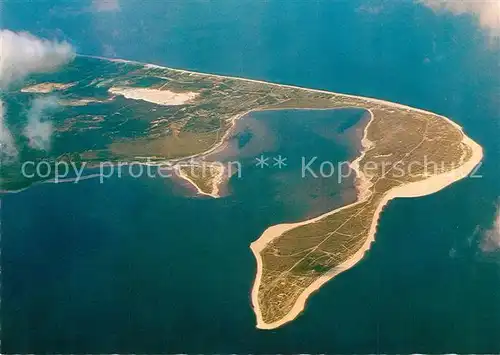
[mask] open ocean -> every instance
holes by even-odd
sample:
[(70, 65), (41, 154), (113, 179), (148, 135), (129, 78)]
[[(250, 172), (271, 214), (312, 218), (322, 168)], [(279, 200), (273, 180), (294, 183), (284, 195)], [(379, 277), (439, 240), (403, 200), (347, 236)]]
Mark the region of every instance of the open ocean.
[[(257, 330), (249, 298), (256, 267), (249, 245), (271, 224), (300, 220), (353, 200), (352, 181), (335, 182), (298, 179), (297, 160), (302, 155), (318, 155), (333, 161), (352, 160), (359, 148), (358, 130), (364, 122), (360, 110), (294, 111), (257, 112), (241, 121), (238, 150), (244, 156), (242, 178), (233, 177), (228, 186), (229, 195), (219, 200), (192, 197), (192, 192), (171, 180), (116, 178), (99, 185), (99, 180), (87, 180), (77, 184), (41, 184), (17, 194), (3, 195), (1, 208), (2, 230), (1, 344), (3, 353), (407, 353), (500, 353), (500, 250), (485, 253), (480, 246), (488, 229), (492, 227), (500, 194), (500, 85), (498, 44), (487, 38), (464, 17), (438, 16), (421, 5), (403, 1), (167, 1), (122, 1), (121, 12), (99, 13), (80, 11), (85, 1), (30, 1), (28, 14), (25, 1), (8, 1), (3, 4), (0, 26), (14, 30), (29, 30), (35, 34), (70, 39), (84, 54), (109, 55), (205, 72), (225, 74), (386, 99), (446, 115), (464, 127), (465, 133), (485, 148), (485, 157), (477, 178), (464, 179), (435, 194), (421, 198), (393, 200), (383, 211), (374, 245), (360, 263), (328, 283), (310, 298), (304, 313), (291, 323), (273, 331)], [(286, 169), (254, 167), (254, 157), (262, 153), (271, 158), (281, 154), (290, 158)], [(260, 136), (266, 137), (255, 150), (250, 144)]]

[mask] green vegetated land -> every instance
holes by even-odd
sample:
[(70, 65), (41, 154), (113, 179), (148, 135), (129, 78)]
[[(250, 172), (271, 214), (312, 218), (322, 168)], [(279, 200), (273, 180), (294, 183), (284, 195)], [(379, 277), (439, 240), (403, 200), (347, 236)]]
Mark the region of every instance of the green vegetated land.
[(216, 197), (216, 185), (221, 178), (224, 172), (222, 166), (217, 164), (203, 163), (199, 163), (193, 162), (188, 165), (179, 164), (177, 168), (181, 177), (185, 177), (189, 179), (189, 181), (197, 187), (202, 194), (208, 195)]
[[(0, 174), (2, 190), (15, 190), (28, 186), (36, 181), (36, 177), (26, 179), (20, 173), (21, 164), (26, 161), (47, 161), (52, 164), (61, 159), (89, 164), (97, 164), (104, 161), (135, 161), (142, 157), (152, 157), (156, 160), (179, 159), (204, 152), (218, 143), (231, 126), (233, 118), (253, 110), (280, 108), (333, 108), (356, 104), (336, 95), (233, 78), (215, 76), (129, 62), (105, 60), (78, 56), (73, 63), (55, 73), (34, 76), (1, 96), (7, 107), (6, 123), (15, 138), (19, 156), (15, 159), (4, 160)], [(32, 148), (23, 133), (28, 120), (27, 111), (33, 100), (43, 97), (55, 97), (59, 105), (42, 114), (41, 120), (50, 120), (54, 126), (49, 150), (39, 150)], [(196, 93), (196, 98), (180, 105), (162, 105), (142, 100), (127, 99), (123, 96), (110, 93), (112, 87), (157, 89), (170, 93)], [(71, 85), (54, 85), (55, 89), (51, 92), (22, 92), (23, 88), (46, 83)]]
[[(6, 123), (14, 137), (19, 156), (2, 161), (0, 176), (1, 190), (17, 190), (36, 182), (37, 178), (22, 177), (20, 166), (27, 161), (46, 161), (53, 165), (60, 160), (74, 163), (78, 166), (109, 161), (136, 161), (149, 157), (154, 160), (182, 159), (205, 152), (220, 143), (235, 119), (250, 111), (277, 109), (310, 108), (314, 109), (352, 107), (368, 109), (374, 115), (366, 133), (371, 144), (359, 165), (362, 171), (371, 164), (368, 179), (370, 186), (366, 199), (322, 218), (318, 221), (295, 228), (277, 237), (259, 252), (262, 262), (262, 275), (258, 290), (258, 305), (265, 323), (278, 322), (289, 313), (299, 297), (310, 285), (358, 252), (366, 242), (376, 209), (390, 190), (403, 184), (429, 178), (429, 161), (441, 163), (438, 170), (434, 169), (432, 175), (448, 171), (472, 158), (471, 148), (464, 144), (461, 130), (442, 117), (376, 100), (247, 80), (185, 71), (136, 63), (79, 57), (74, 62), (56, 73), (34, 76), (22, 85), (2, 95), (7, 108)], [(49, 148), (42, 150), (33, 148), (23, 133), (28, 119), (27, 109), (36, 99), (54, 96), (58, 102), (58, 107), (42, 114), (41, 120), (51, 119), (53, 132)], [(188, 94), (193, 97), (181, 104), (159, 104), (112, 94), (111, 88), (143, 88), (164, 91), (165, 96)], [(185, 163), (183, 171), (204, 193), (213, 193), (213, 179), (218, 175), (215, 170), (199, 179)], [(67, 84), (72, 85), (54, 85), (54, 92), (43, 93), (20, 89), (46, 83)], [(400, 169), (407, 170), (411, 162), (421, 163), (412, 169), (412, 174), (400, 174)]]
[(258, 303), (264, 323), (270, 324), (281, 321), (292, 309), (301, 294), (317, 280), (348, 260), (361, 250), (368, 238), (371, 226), (375, 218), (376, 211), (387, 193), (392, 189), (408, 183), (426, 180), (431, 176), (447, 172), (460, 167), (472, 157), (472, 148), (463, 143), (463, 134), (460, 129), (441, 117), (412, 110), (392, 107), (388, 105), (367, 103), (366, 107), (373, 112), (374, 117), (367, 129), (367, 137), (370, 143), (365, 155), (359, 163), (360, 169), (365, 172), (370, 187), (366, 193), (366, 197), (359, 202), (338, 210), (314, 222), (293, 228), (274, 239), (260, 251), (263, 265), (261, 279), (258, 289)]

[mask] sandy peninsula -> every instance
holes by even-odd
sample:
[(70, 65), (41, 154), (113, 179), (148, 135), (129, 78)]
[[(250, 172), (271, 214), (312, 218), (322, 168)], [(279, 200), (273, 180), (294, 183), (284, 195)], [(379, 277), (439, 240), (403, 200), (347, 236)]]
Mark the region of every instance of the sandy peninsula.
[[(210, 188), (206, 191), (202, 189), (200, 182), (194, 181), (195, 177), (189, 174), (190, 169), (195, 163), (190, 164), (186, 163), (181, 163), (176, 165), (174, 170), (177, 176), (187, 182), (194, 187), (199, 195), (208, 196), (208, 197), (217, 198), (221, 197), (220, 192), (220, 187), (224, 180), (224, 176), (225, 170), (223, 164), (213, 163), (208, 163), (203, 162), (199, 166), (203, 171), (210, 170), (212, 176), (208, 177), (199, 176), (197, 177), (205, 179), (210, 178), (209, 182)], [(187, 170), (182, 169), (183, 167)]]
[[(241, 101), (229, 117), (226, 111), (217, 112), (230, 124), (224, 125), (225, 129), (212, 146), (203, 152), (176, 160), (180, 162), (193, 157), (202, 159), (217, 149), (222, 149), (236, 121), (250, 112), (280, 109), (327, 109), (352, 107), (365, 109), (371, 114), (371, 118), (364, 131), (361, 155), (350, 164), (356, 173), (357, 201), (324, 214), (318, 217), (297, 223), (276, 225), (269, 228), (250, 246), (257, 262), (257, 272), (252, 291), (252, 304), (257, 317), (257, 327), (263, 329), (273, 329), (293, 320), (303, 310), (308, 297), (322, 285), (340, 273), (352, 267), (360, 261), (374, 240), (378, 221), (385, 205), (391, 200), (398, 197), (417, 197), (434, 193), (463, 178), (473, 171), (483, 156), (482, 148), (464, 134), (462, 128), (447, 118), (424, 110), (378, 99), (282, 84), (276, 84), (263, 81), (168, 68), (151, 64), (119, 60), (123, 62), (135, 64), (147, 69), (167, 69), (187, 79), (223, 80), (227, 86), (238, 88), (243, 86), (248, 94), (258, 92), (260, 85), (273, 87), (273, 97), (279, 96), (278, 104), (272, 100), (267, 104), (259, 104), (258, 98), (268, 98), (264, 92), (261, 97)], [(362, 209), (370, 201), (369, 212), (365, 212), (363, 223), (363, 236), (356, 239), (359, 244), (352, 245), (349, 253), (342, 254), (343, 258), (334, 263), (325, 266), (319, 265), (321, 271), (313, 272), (307, 283), (295, 285), (287, 279), (283, 287), (303, 287), (292, 295), (291, 300), (281, 312), (276, 312), (274, 305), (282, 306), (279, 298), (287, 292), (265, 293), (273, 299), (267, 303), (267, 320), (264, 320), (258, 294), (263, 278), (264, 260), (262, 251), (271, 244), (279, 250), (277, 242), (285, 235), (293, 235), (290, 231), (301, 226), (311, 225), (342, 210), (341, 216), (349, 214), (351, 210)], [(442, 159), (449, 162), (450, 155), (442, 151), (443, 145), (438, 143), (441, 137), (440, 128), (450, 135), (455, 146), (466, 147), (460, 156), (457, 149), (452, 154), (453, 159), (457, 158), (459, 164), (435, 174), (422, 174), (420, 180), (404, 179), (400, 181), (384, 181), (384, 189), (377, 189), (377, 199), (371, 198), (375, 195), (372, 180), (363, 174), (360, 164), (368, 151), (376, 153), (368, 158), (386, 158), (397, 164), (402, 158), (399, 154), (406, 153), (408, 157), (414, 150), (405, 150), (417, 136), (424, 143), (435, 142), (433, 147), (427, 146), (425, 153), (432, 154), (440, 150)], [(143, 100), (162, 105), (180, 105), (188, 103), (196, 103), (196, 93), (190, 92), (181, 93), (165, 90), (123, 87), (112, 87), (108, 92), (137, 100)], [(388, 145), (390, 149), (371, 150), (374, 146), (381, 147), (377, 142), (371, 142), (368, 135), (371, 125), (380, 126), (378, 132), (398, 133), (391, 130), (394, 125), (405, 125), (397, 130), (406, 134)], [(189, 175), (180, 176), (194, 186), (200, 193), (219, 198), (218, 187), (214, 185), (213, 192), (202, 191), (195, 180)], [(270, 276), (270, 284), (273, 292), (284, 279), (280, 270), (272, 269), (276, 271), (277, 281)], [(433, 132), (426, 136), (429, 121), (434, 125)], [(219, 108), (231, 107), (232, 101), (225, 102)], [(218, 95), (219, 100), (223, 100), (232, 95)], [(390, 121), (392, 125), (384, 127), (383, 120)], [(154, 73), (163, 77), (169, 73)], [(266, 253), (266, 259), (273, 253)], [(252, 87), (250, 83), (259, 85)], [(445, 137), (445, 141), (451, 141)]]
[(74, 83), (69, 83), (65, 84), (61, 83), (40, 83), (35, 85), (34, 85), (23, 88), (20, 91), (24, 93), (50, 93), (56, 91), (61, 91), (66, 90), (70, 88), (76, 84)]
[[(435, 193), (454, 183), (468, 176), (483, 159), (483, 148), (464, 134), (462, 128), (448, 118), (425, 111), (407, 107), (408, 109), (416, 110), (438, 116), (460, 129), (463, 135), (462, 142), (472, 149), (473, 153), (471, 158), (466, 161), (462, 166), (442, 174), (431, 176), (424, 180), (410, 183), (392, 189), (386, 193), (377, 208), (370, 227), (369, 235), (361, 249), (346, 261), (324, 274), (302, 292), (293, 307), (287, 315), (278, 321), (270, 323), (264, 321), (259, 304), (258, 293), (261, 282), (263, 267), (261, 252), (269, 243), (286, 232), (296, 227), (316, 222), (327, 216), (365, 201), (369, 195), (368, 191), (370, 183), (359, 169), (359, 162), (365, 154), (367, 149), (371, 144), (367, 137), (369, 127), (374, 118), (373, 113), (369, 110), (371, 114), (371, 120), (365, 128), (362, 143), (363, 149), (360, 156), (351, 163), (351, 167), (356, 173), (358, 192), (358, 200), (354, 203), (334, 210), (312, 219), (296, 223), (274, 225), (267, 229), (250, 247), (257, 261), (257, 272), (251, 296), (252, 304), (257, 320), (256, 328), (265, 329), (272, 329), (277, 328), (295, 319), (304, 309), (308, 298), (324, 284), (339, 274), (355, 266), (363, 257), (374, 241), (380, 214), (389, 201), (395, 198), (408, 198), (424, 196)], [(405, 106), (384, 101), (384, 104), (400, 108)]]

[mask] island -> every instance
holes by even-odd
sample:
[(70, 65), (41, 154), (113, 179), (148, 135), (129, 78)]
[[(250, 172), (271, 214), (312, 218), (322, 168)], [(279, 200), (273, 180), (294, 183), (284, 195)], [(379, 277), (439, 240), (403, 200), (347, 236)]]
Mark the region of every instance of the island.
[[(250, 112), (266, 110), (359, 108), (368, 111), (370, 119), (364, 130), (361, 154), (350, 164), (356, 175), (357, 201), (306, 221), (271, 226), (250, 245), (257, 264), (251, 298), (259, 329), (273, 329), (293, 320), (303, 311), (308, 297), (325, 283), (359, 262), (374, 240), (378, 221), (385, 205), (392, 199), (400, 197), (414, 197), (432, 194), (469, 175), (483, 158), (482, 148), (465, 134), (461, 127), (445, 117), (426, 111), (377, 99), (213, 74), (206, 74), (129, 61), (80, 56), (61, 71), (31, 78), (28, 86), (8, 93), (1, 98), (9, 109), (20, 111), (39, 95), (52, 95), (55, 90), (62, 109), (50, 116), (54, 132), (49, 150), (41, 150), (32, 146), (23, 134), (26, 121), (6, 117), (7, 125), (15, 138), (16, 154), (3, 161), (0, 177), (1, 190), (5, 192), (19, 190), (38, 182), (54, 179), (52, 167), (61, 161), (70, 162), (79, 167), (116, 162), (154, 164), (168, 163), (175, 166), (175, 173), (201, 195), (210, 198), (220, 197), (220, 187), (229, 177), (221, 163), (206, 160), (210, 154), (223, 148), (236, 122)], [(25, 161), (48, 162), (48, 174), (27, 177), (20, 172)]]

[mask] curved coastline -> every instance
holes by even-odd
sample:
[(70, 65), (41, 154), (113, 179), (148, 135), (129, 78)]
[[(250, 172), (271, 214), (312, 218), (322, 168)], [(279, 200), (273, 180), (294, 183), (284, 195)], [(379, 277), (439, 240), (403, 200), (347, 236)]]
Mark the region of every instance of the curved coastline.
[[(371, 224), (368, 238), (360, 249), (349, 259), (323, 275), (314, 282), (301, 293), (294, 305), (287, 315), (278, 321), (271, 323), (266, 323), (263, 319), (258, 300), (258, 293), (261, 282), (263, 264), (260, 252), (273, 240), (291, 229), (314, 222), (342, 210), (364, 202), (369, 196), (363, 190), (369, 182), (365, 178), (358, 164), (365, 155), (371, 144), (367, 137), (369, 127), (374, 118), (373, 112), (367, 108), (371, 115), (370, 121), (365, 128), (362, 141), (363, 149), (360, 156), (351, 163), (351, 167), (356, 173), (356, 182), (358, 187), (363, 185), (363, 189), (358, 189), (358, 201), (333, 210), (311, 219), (300, 222), (274, 225), (265, 230), (259, 238), (251, 243), (250, 247), (257, 262), (257, 270), (251, 294), (252, 307), (256, 315), (257, 322), (256, 327), (260, 329), (275, 329), (295, 319), (304, 309), (309, 296), (318, 290), (321, 286), (341, 273), (355, 266), (364, 256), (374, 241), (380, 216), (384, 207), (394, 198), (411, 198), (429, 195), (437, 192), (454, 183), (468, 176), (481, 161), (483, 157), (483, 151), (482, 147), (466, 135), (461, 126), (446, 117), (430, 113), (446, 120), (459, 130), (462, 134), (462, 142), (472, 149), (473, 153), (471, 158), (461, 166), (448, 172), (432, 176), (426, 179), (402, 185), (392, 189), (387, 192), (377, 207)], [(387, 103), (395, 106), (400, 104)], [(428, 112), (416, 109), (421, 112)]]
[[(277, 328), (295, 319), (304, 309), (308, 298), (324, 284), (339, 274), (349, 269), (358, 263), (369, 249), (372, 242), (374, 241), (379, 219), (384, 207), (394, 198), (407, 198), (424, 196), (437, 192), (453, 183), (466, 177), (479, 163), (483, 157), (483, 148), (465, 134), (462, 127), (448, 118), (435, 113), (401, 104), (368, 97), (339, 93), (323, 90), (306, 88), (298, 86), (279, 84), (258, 80), (237, 77), (203, 73), (126, 60), (80, 55), (84, 57), (134, 64), (144, 65), (152, 68), (157, 67), (187, 73), (239, 80), (326, 94), (335, 95), (341, 98), (352, 98), (361, 100), (367, 107), (356, 107), (366, 109), (371, 115), (370, 121), (365, 127), (362, 142), (363, 148), (360, 156), (351, 163), (351, 168), (356, 171), (356, 182), (358, 189), (358, 200), (353, 203), (328, 212), (315, 218), (296, 223), (280, 224), (268, 227), (258, 239), (251, 243), (250, 247), (257, 261), (257, 271), (251, 295), (253, 309), (257, 318), (257, 328), (264, 329), (272, 329)], [(428, 114), (445, 120), (459, 130), (462, 134), (462, 142), (472, 149), (473, 154), (462, 166), (442, 174), (429, 177), (423, 180), (406, 184), (389, 190), (378, 205), (370, 227), (369, 236), (360, 250), (348, 260), (323, 275), (303, 291), (289, 313), (277, 322), (265, 323), (262, 318), (257, 296), (262, 274), (262, 260), (260, 253), (270, 242), (292, 228), (311, 223), (343, 209), (363, 202), (367, 197), (362, 193), (367, 182), (359, 168), (359, 162), (364, 156), (370, 143), (367, 137), (368, 128), (375, 118), (370, 108), (370, 104), (379, 104), (400, 109)], [(212, 147), (203, 152), (177, 159), (165, 159), (165, 162), (181, 162), (191, 158), (203, 158), (223, 146), (232, 132), (236, 122), (246, 115), (260, 109), (254, 109), (229, 118), (230, 126)], [(223, 182), (223, 176), (213, 182), (217, 184), (211, 194), (203, 193), (195, 183), (187, 177), (180, 176), (195, 186), (199, 193), (215, 198), (219, 197), (219, 184)], [(327, 109), (342, 109), (347, 107), (326, 108)]]
[[(445, 120), (460, 131), (463, 137), (462, 142), (472, 149), (473, 153), (472, 157), (460, 167), (445, 173), (433, 176), (421, 181), (409, 183), (389, 190), (377, 207), (370, 229), (369, 236), (360, 250), (348, 260), (325, 274), (304, 290), (287, 316), (279, 321), (268, 324), (263, 321), (257, 296), (262, 274), (262, 259), (259, 252), (270, 242), (292, 228), (311, 223), (345, 208), (361, 203), (367, 196), (362, 193), (368, 182), (364, 179), (357, 163), (363, 158), (370, 143), (367, 137), (367, 131), (374, 118), (373, 112), (368, 108), (364, 108), (371, 113), (371, 119), (365, 128), (362, 142), (364, 148), (360, 156), (351, 163), (351, 168), (356, 171), (357, 175), (356, 183), (358, 187), (358, 200), (352, 204), (344, 206), (312, 219), (300, 222), (288, 224), (281, 224), (269, 227), (257, 240), (251, 243), (250, 247), (257, 261), (257, 272), (251, 294), (252, 306), (257, 318), (256, 327), (260, 329), (272, 329), (277, 328), (295, 319), (303, 310), (309, 296), (316, 291), (324, 284), (339, 274), (351, 268), (361, 260), (375, 238), (376, 230), (381, 212), (388, 202), (395, 198), (405, 198), (418, 197), (432, 194), (441, 190), (455, 182), (468, 176), (483, 158), (483, 151), (482, 147), (466, 135), (460, 125), (446, 117), (429, 111), (401, 104), (375, 98), (339, 93), (323, 90), (306, 88), (298, 86), (274, 83), (258, 80), (229, 76), (209, 74), (214, 77), (234, 79), (276, 86), (306, 90), (306, 91), (336, 95), (340, 97), (359, 99), (365, 101), (367, 105), (374, 104), (379, 104), (409, 111), (413, 111), (441, 118)], [(204, 157), (222, 146), (234, 127), (236, 121), (248, 114), (257, 110), (251, 110), (242, 114), (237, 115), (231, 119), (231, 127), (220, 140), (213, 147), (206, 151), (189, 157)], [(168, 68), (186, 73), (206, 75), (198, 72)], [(166, 68), (158, 65), (146, 64), (151, 67)], [(137, 64), (145, 64), (137, 62), (129, 62)]]
[(225, 170), (223, 166), (221, 165), (216, 178), (215, 177), (212, 183), (212, 192), (208, 193), (204, 191), (186, 174), (178, 167), (175, 170), (176, 175), (180, 178), (186, 181), (196, 189), (198, 195), (208, 196), (214, 198), (221, 198), (220, 191), (220, 187), (224, 180), (224, 174)]

